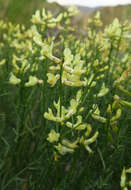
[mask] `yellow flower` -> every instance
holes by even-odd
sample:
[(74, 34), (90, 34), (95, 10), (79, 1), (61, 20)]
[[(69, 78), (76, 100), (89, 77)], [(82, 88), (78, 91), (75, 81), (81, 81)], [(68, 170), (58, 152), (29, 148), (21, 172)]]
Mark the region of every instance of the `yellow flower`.
[(111, 115), (112, 115), (112, 109), (110, 104), (108, 104), (107, 111), (108, 114)]
[(58, 155), (56, 151), (54, 151), (54, 159), (56, 162), (59, 161), (60, 156)]
[(127, 90), (121, 85), (117, 86), (116, 87), (116, 88), (123, 92), (125, 94), (129, 96), (131, 96), (131, 92), (130, 92)]
[(104, 35), (105, 37), (110, 38), (114, 37), (119, 38), (121, 34), (121, 26), (118, 19), (116, 18), (115, 18), (112, 24), (111, 24), (107, 27), (105, 28)]
[(85, 138), (81, 139), (81, 144), (82, 142), (84, 146), (89, 153), (92, 153), (92, 151), (89, 146), (89, 144), (90, 144), (96, 141), (97, 138), (99, 134), (98, 130), (94, 135), (94, 136), (86, 140), (83, 139)]
[(107, 121), (107, 119), (98, 115), (93, 113), (92, 116), (92, 117), (102, 123), (106, 123)]
[[(49, 108), (48, 107), (48, 112), (46, 112), (44, 113), (44, 117), (49, 120), (56, 121), (56, 119), (53, 114), (52, 110)], [(60, 122), (60, 121), (59, 120), (59, 122)]]
[(38, 9), (32, 17), (31, 22), (35, 24), (43, 24), (42, 19), (41, 21), (40, 11)]
[(85, 86), (85, 81), (81, 81), (73, 82), (65, 80), (63, 80), (62, 83), (68, 86), (77, 87)]
[(61, 22), (61, 21), (63, 17), (63, 13), (60, 13), (56, 18), (56, 22)]
[(105, 83), (104, 82), (100, 91), (97, 96), (98, 97), (102, 97), (106, 95), (109, 91), (109, 90), (110, 89), (105, 87)]
[(72, 6), (68, 8), (69, 16), (74, 16), (78, 14), (79, 12), (80, 11), (76, 8), (78, 7)]
[(37, 77), (33, 76), (30, 76), (29, 79), (29, 81), (25, 83), (25, 87), (28, 87), (33, 86), (37, 84), (39, 80), (38, 81)]
[(46, 43), (43, 43), (43, 46), (41, 51), (41, 55), (43, 55), (49, 58), (49, 59), (52, 58), (52, 52), (54, 43), (52, 42), (50, 45)]
[(126, 168), (126, 173), (131, 173), (131, 167), (127, 169)]
[(68, 148), (67, 147), (62, 145), (60, 143), (56, 146), (55, 147), (57, 151), (58, 149), (58, 151), (61, 155), (65, 155), (67, 153), (73, 153), (74, 151), (74, 149)]
[(126, 79), (129, 75), (129, 74), (128, 70), (125, 70), (121, 75), (119, 79), (118, 77), (118, 79), (114, 81), (114, 86), (115, 86), (121, 83), (126, 80)]
[(66, 64), (70, 64), (73, 59), (73, 55), (71, 54), (71, 50), (69, 48), (65, 48), (64, 52), (64, 56), (65, 62)]
[(92, 128), (90, 124), (87, 124), (87, 132), (86, 130), (85, 136), (87, 136), (87, 138), (90, 134), (92, 130)]
[(12, 73), (10, 74), (9, 83), (15, 85), (16, 85), (20, 83), (21, 81), (22, 80), (18, 78)]
[(33, 38), (34, 41), (37, 45), (42, 46), (43, 46), (42, 39), (41, 35), (37, 32)]
[(62, 139), (62, 144), (67, 147), (73, 149), (77, 148), (79, 146), (77, 144), (79, 139), (75, 140), (77, 141), (71, 142), (68, 140), (64, 139), (63, 141)]
[(101, 122), (102, 123), (106, 123), (107, 119), (103, 117), (100, 116), (100, 111), (97, 105), (94, 104), (93, 106), (93, 110), (91, 111), (95, 110), (91, 115), (93, 118)]
[(52, 88), (56, 83), (58, 79), (59, 81), (60, 75), (59, 74), (55, 75), (51, 73), (47, 73), (48, 78), (47, 82), (51, 85)]
[(113, 122), (120, 118), (122, 112), (123, 111), (119, 108), (116, 113), (116, 115), (111, 118), (111, 122)]
[(84, 141), (84, 145), (87, 146), (92, 143), (95, 142), (98, 136), (99, 132), (97, 131), (94, 135), (93, 137), (89, 138), (89, 139)]
[[(60, 100), (59, 98), (58, 103), (54, 102), (54, 105), (57, 111), (56, 117), (55, 115), (54, 117), (52, 110), (49, 108), (48, 107), (48, 112), (46, 112), (44, 113), (44, 117), (49, 120), (55, 121), (56, 122), (60, 122), (62, 126), (64, 124), (62, 123), (66, 120), (67, 120), (72, 117), (72, 115), (76, 113), (77, 107), (79, 104), (79, 100), (81, 96), (81, 91), (78, 91), (76, 95), (76, 101), (75, 99), (71, 99), (69, 108), (67, 110), (63, 105), (61, 111), (61, 116), (60, 113)], [(81, 111), (84, 109), (82, 107), (81, 110), (78, 111)]]
[(48, 133), (48, 138), (47, 139), (50, 143), (57, 142), (59, 140), (60, 134), (55, 132), (55, 130), (51, 130), (49, 134)]
[(70, 128), (72, 128), (76, 130), (82, 130), (86, 129), (86, 128), (88, 125), (82, 122), (82, 116), (80, 115), (77, 116), (77, 120), (76, 124), (72, 124), (71, 122), (66, 122), (66, 126)]
[(48, 18), (46, 14), (45, 8), (43, 8), (42, 13), (42, 19), (45, 20)]
[(125, 167), (122, 172), (120, 185), (122, 189), (123, 188), (126, 186), (126, 172)]
[(119, 96), (115, 95), (114, 96), (114, 100), (115, 100), (119, 103), (130, 108), (131, 108), (131, 102), (125, 101), (121, 99), (120, 98)]

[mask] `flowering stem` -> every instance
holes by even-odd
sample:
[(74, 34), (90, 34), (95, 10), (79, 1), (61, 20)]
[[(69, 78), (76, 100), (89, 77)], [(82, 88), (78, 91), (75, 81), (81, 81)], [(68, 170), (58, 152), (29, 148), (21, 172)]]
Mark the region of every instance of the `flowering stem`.
[(90, 83), (90, 84), (85, 87), (83, 94), (80, 100), (80, 102), (77, 108), (77, 112), (75, 113), (77, 113), (84, 103), (88, 95), (88, 90), (90, 89), (91, 85), (95, 78), (95, 74), (93, 78)]
[(111, 64), (110, 66), (111, 59), (113, 48), (113, 42), (111, 42), (111, 48), (110, 46), (109, 57), (108, 55), (109, 58), (107, 64), (109, 67), (108, 71), (108, 75), (107, 80), (108, 78), (108, 84), (110, 84), (110, 74)]
[(60, 66), (60, 116), (61, 118), (62, 110), (62, 103), (63, 91), (62, 80), (63, 66), (63, 59)]
[[(43, 100), (42, 105), (42, 113), (44, 113), (46, 109), (46, 93), (47, 95), (46, 91), (47, 87), (46, 89), (47, 85), (47, 76), (46, 76), (48, 68), (47, 66), (48, 62), (47, 64), (47, 58), (45, 61), (44, 74), (44, 78), (43, 82), (44, 80), (44, 85), (42, 85), (42, 102)], [(46, 124), (46, 119), (44, 119), (44, 128)]]
[(123, 26), (121, 29), (120, 37), (118, 41), (116, 53), (116, 56), (115, 57), (117, 58), (119, 51), (119, 49), (122, 37), (123, 33)]

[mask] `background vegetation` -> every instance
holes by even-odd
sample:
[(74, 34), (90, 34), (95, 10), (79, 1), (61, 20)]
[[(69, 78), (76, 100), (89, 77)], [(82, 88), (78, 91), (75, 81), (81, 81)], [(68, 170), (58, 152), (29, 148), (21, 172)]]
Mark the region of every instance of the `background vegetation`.
[[(49, 10), (50, 10), (54, 13), (57, 13), (65, 8), (56, 3), (47, 3), (46, 0), (38, 0), (37, 2), (33, 0), (28, 1), (26, 0), (21, 0), (20, 2), (16, 0), (4, 0), (6, 1), (0, 0), (0, 18), (2, 18), (6, 20), (9, 20), (15, 23), (28, 23), (29, 25), (29, 20), (34, 12), (38, 9), (40, 10), (44, 7)], [(101, 12), (101, 18), (104, 24), (105, 25), (111, 23), (115, 17), (122, 21), (127, 20), (125, 19), (131, 20), (131, 5), (126, 5), (122, 6), (110, 7), (100, 8)], [(85, 8), (84, 11), (81, 12), (81, 17), (79, 14), (79, 18), (83, 17), (82, 18), (80, 22), (85, 23), (87, 16), (89, 16), (88, 12), (94, 12), (94, 10), (88, 10), (87, 8), (87, 14), (86, 12)], [(84, 18), (85, 20), (85, 21), (82, 21)]]

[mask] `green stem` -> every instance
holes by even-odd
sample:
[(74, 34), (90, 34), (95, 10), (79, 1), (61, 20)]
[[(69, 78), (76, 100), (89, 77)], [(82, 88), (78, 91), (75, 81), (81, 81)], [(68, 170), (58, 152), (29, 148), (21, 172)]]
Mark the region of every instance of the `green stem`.
[(88, 95), (88, 91), (90, 88), (95, 78), (95, 74), (93, 78), (90, 83), (90, 84), (85, 87), (82, 97), (80, 98), (80, 102), (77, 108), (77, 112), (76, 112), (77, 114), (80, 108), (81, 108), (85, 101)]
[(61, 118), (62, 110), (63, 96), (63, 88), (62, 81), (63, 67), (63, 62), (62, 60), (60, 67), (60, 116)]
[(113, 42), (111, 42), (111, 48), (110, 46), (109, 57), (108, 55), (109, 58), (107, 64), (109, 67), (107, 77), (108, 83), (110, 86), (110, 72), (111, 66), (110, 62), (111, 64), (111, 59), (113, 48)]
[[(46, 94), (47, 86), (47, 79), (48, 65), (47, 61), (48, 61), (46, 58), (45, 65), (43, 68), (45, 70), (43, 71), (44, 79), (43, 78), (44, 84), (42, 86), (42, 95), (41, 93), (42, 97), (42, 105), (41, 103), (42, 107), (41, 110), (42, 114), (45, 112), (46, 108), (46, 99), (47, 101), (46, 97), (47, 98), (46, 96), (47, 92)], [(46, 119), (44, 119), (44, 124), (43, 122), (45, 128), (46, 124)]]

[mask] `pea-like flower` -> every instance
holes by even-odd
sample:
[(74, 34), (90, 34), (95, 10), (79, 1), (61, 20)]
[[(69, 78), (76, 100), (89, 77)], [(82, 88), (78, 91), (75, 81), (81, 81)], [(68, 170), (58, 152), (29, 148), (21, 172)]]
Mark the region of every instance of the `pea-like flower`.
[(74, 151), (74, 149), (70, 148), (67, 147), (59, 143), (59, 144), (55, 146), (56, 150), (62, 155), (65, 155), (67, 153), (73, 153)]
[(93, 105), (93, 109), (90, 111), (94, 113), (91, 113), (91, 116), (96, 120), (97, 120), (102, 123), (106, 123), (107, 121), (107, 119), (101, 116), (100, 115), (100, 111), (98, 107), (98, 105)]
[(19, 84), (21, 81), (22, 80), (18, 78), (12, 73), (10, 73), (9, 83), (15, 85)]
[[(95, 142), (99, 134), (99, 133), (97, 130), (96, 133), (93, 135), (94, 136), (88, 139), (86, 139), (87, 137), (82, 136), (80, 139), (80, 143), (84, 145), (85, 149), (90, 153), (92, 153), (92, 151), (90, 147), (88, 146), (92, 143)], [(90, 134), (91, 130), (92, 129), (88, 128), (88, 134), (89, 132), (88, 136)]]
[(50, 143), (57, 142), (58, 142), (60, 135), (60, 133), (56, 133), (55, 130), (51, 130), (49, 134), (48, 133), (48, 138), (47, 139)]
[(43, 24), (43, 22), (40, 15), (40, 11), (38, 9), (32, 17), (31, 22), (35, 24)]
[(25, 83), (25, 87), (29, 87), (34, 86), (38, 83), (39, 83), (39, 81), (37, 77), (33, 76), (29, 76), (29, 81)]
[(55, 102), (54, 101), (54, 105), (57, 111), (56, 115), (55, 117), (51, 109), (49, 108), (48, 107), (48, 112), (46, 112), (44, 113), (44, 117), (49, 120), (50, 120), (61, 123), (62, 126), (64, 122), (70, 118), (76, 113), (77, 109), (77, 107), (79, 104), (80, 99), (82, 94), (81, 95), (81, 90), (79, 90), (76, 95), (76, 98), (75, 99), (71, 99), (70, 101), (70, 105), (67, 110), (63, 105), (61, 108), (61, 115), (60, 112), (60, 98), (57, 103)]
[(106, 95), (109, 91), (109, 90), (110, 89), (105, 87), (105, 83), (104, 82), (98, 94), (97, 93), (97, 97), (102, 97)]
[(76, 6), (72, 6), (68, 8), (69, 17), (70, 16), (74, 16), (78, 14), (79, 12), (79, 11)]
[(53, 87), (59, 79), (60, 77), (60, 75), (59, 74), (55, 75), (51, 73), (47, 73), (48, 78), (47, 82), (52, 86), (50, 87)]

